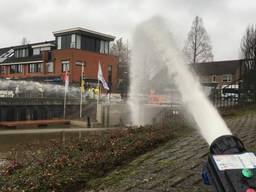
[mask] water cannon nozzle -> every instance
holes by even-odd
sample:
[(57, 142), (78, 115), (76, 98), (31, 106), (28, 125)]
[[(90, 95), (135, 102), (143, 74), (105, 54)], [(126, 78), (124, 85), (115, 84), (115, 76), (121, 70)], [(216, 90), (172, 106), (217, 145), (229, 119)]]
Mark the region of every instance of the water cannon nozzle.
[(255, 154), (246, 150), (241, 140), (235, 136), (231, 135), (224, 135), (217, 138), (211, 143), (210, 148), (210, 153), (207, 161), (203, 169), (202, 176), (204, 183), (213, 185), (217, 192), (223, 192), (238, 191), (236, 192), (252, 191), (252, 192), (256, 190), (256, 158)]
[(231, 135), (224, 135), (215, 139), (210, 146), (210, 153), (213, 155), (229, 154), (233, 154), (242, 153), (246, 151), (244, 145), (240, 139), (235, 136)]

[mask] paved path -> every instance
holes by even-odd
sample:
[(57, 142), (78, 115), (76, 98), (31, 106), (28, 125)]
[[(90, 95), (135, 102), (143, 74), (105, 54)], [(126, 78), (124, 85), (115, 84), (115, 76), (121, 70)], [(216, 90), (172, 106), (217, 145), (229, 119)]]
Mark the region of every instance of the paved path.
[(111, 130), (116, 129), (120, 129), (120, 127), (113, 127), (111, 128), (54, 128), (36, 129), (31, 129), (13, 130), (2, 130), (0, 131), (0, 135), (11, 135), (28, 134), (43, 134), (54, 133), (71, 132), (83, 132), (98, 131)]
[(41, 125), (41, 126), (52, 125), (70, 125), (71, 120), (59, 119), (56, 119), (52, 120), (36, 120), (18, 121), (4, 121), (0, 122), (0, 127), (3, 128), (14, 128), (31, 127), (37, 127)]
[[(126, 166), (113, 172), (102, 180), (99, 181), (100, 191), (111, 192), (156, 192), (165, 191), (180, 192), (178, 191), (187, 192), (206, 192), (211, 190), (202, 184), (201, 177), (201, 171), (203, 163), (206, 161), (208, 153), (208, 147), (205, 141), (195, 132), (194, 132), (189, 135), (170, 141), (165, 145), (158, 148), (146, 154), (141, 156)], [(226, 119), (228, 125), (232, 130), (233, 133), (238, 136), (244, 143), (248, 150), (256, 150), (256, 115), (247, 115), (239, 117)]]

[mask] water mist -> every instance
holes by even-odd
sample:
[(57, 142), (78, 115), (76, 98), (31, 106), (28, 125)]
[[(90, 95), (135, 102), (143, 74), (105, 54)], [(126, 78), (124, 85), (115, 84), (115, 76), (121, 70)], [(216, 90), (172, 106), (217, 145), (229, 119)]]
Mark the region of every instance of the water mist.
[[(29, 94), (33, 95), (42, 94), (46, 97), (51, 96), (60, 97), (64, 97), (64, 91), (65, 89), (63, 85), (49, 84), (45, 83), (41, 83), (32, 81), (18, 80), (6, 80), (2, 79), (1, 81), (0, 79), (0, 90), (11, 90), (15, 92), (17, 89), (18, 86), (18, 92), (21, 93)], [(69, 97), (78, 98), (80, 97), (80, 88), (78, 87), (69, 86), (69, 90), (68, 95)]]
[(158, 82), (167, 81), (171, 79), (179, 92), (185, 109), (191, 114), (197, 125), (198, 129), (201, 134), (209, 144), (216, 138), (222, 135), (230, 135), (232, 134), (214, 107), (206, 97), (202, 91), (198, 79), (193, 76), (189, 69), (189, 65), (184, 62), (182, 55), (175, 45), (175, 42), (166, 24), (162, 18), (158, 17), (155, 17), (147, 21), (146, 21), (137, 27), (134, 34), (132, 54), (132, 61), (130, 71), (130, 77), (131, 81), (130, 88), (130, 95), (129, 104), (131, 108), (133, 124), (140, 125), (145, 124), (145, 118), (140, 111), (143, 107), (142, 96), (147, 94), (148, 88), (154, 85), (151, 82), (154, 77), (159, 71), (164, 70), (168, 71), (169, 79), (162, 79), (159, 75)]

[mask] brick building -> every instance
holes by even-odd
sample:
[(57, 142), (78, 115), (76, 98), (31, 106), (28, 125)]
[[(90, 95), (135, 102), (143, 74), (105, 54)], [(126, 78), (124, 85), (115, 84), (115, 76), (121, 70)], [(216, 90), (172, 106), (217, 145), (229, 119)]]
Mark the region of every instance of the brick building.
[(68, 70), (70, 75), (70, 82), (74, 84), (79, 84), (81, 76), (82, 64), (83, 62), (85, 64), (84, 73), (84, 78), (87, 85), (96, 85), (97, 79), (98, 64), (100, 60), (103, 73), (105, 79), (111, 87), (113, 91), (115, 91), (117, 82), (117, 58), (109, 54), (109, 43), (115, 39), (115, 36), (108, 35), (82, 28), (74, 28), (53, 32), (55, 40), (36, 43), (18, 46), (3, 48), (0, 49), (0, 78), (15, 79), (24, 79), (37, 81), (56, 82), (58, 81), (62, 83), (65, 71)]
[(192, 67), (196, 73), (197, 73), (200, 78), (200, 82), (205, 85), (214, 85), (220, 88), (225, 85), (236, 84), (238, 84), (240, 79), (240, 75), (241, 71), (240, 71), (242, 64), (243, 60), (229, 60), (225, 61), (218, 61), (212, 62), (200, 63), (192, 64)]

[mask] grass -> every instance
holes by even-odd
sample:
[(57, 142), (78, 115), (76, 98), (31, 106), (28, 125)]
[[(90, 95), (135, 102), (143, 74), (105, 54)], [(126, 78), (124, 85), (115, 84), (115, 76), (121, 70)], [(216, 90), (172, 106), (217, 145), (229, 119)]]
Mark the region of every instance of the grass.
[[(130, 162), (132, 163), (122, 165), (122, 166), (117, 167), (111, 172), (104, 177), (97, 178), (92, 180), (88, 183), (88, 188), (91, 189), (95, 189), (100, 191), (100, 189), (105, 187), (108, 186), (118, 186), (120, 182), (128, 176), (136, 175), (137, 173), (137, 168), (153, 156), (156, 150), (159, 151), (159, 150), (164, 152), (165, 148), (170, 148), (176, 141), (178, 139), (182, 136), (186, 136), (190, 134), (195, 130), (191, 128), (184, 125), (178, 124), (175, 123), (175, 129), (172, 129), (172, 136), (171, 140), (169, 140), (167, 144), (163, 144), (156, 149), (139, 156), (134, 160)], [(156, 167), (163, 168), (170, 165), (170, 164), (174, 164), (172, 160), (167, 160), (163, 159), (156, 162), (155, 162), (154, 166)]]
[(245, 106), (241, 106), (233, 108), (225, 109), (220, 109), (220, 114), (224, 117), (234, 117), (241, 116), (249, 114), (256, 114), (256, 106), (254, 103), (253, 105)]
[(136, 175), (136, 167), (140, 166), (145, 161), (151, 157), (150, 153), (146, 153), (146, 154), (140, 156), (133, 161), (128, 165), (123, 165), (115, 168), (115, 170), (111, 173), (105, 177), (98, 178), (91, 180), (88, 184), (88, 188), (92, 188), (93, 189), (97, 188), (102, 184), (107, 185), (105, 186), (112, 185), (110, 186), (118, 185), (120, 181), (126, 177), (128, 175)]

